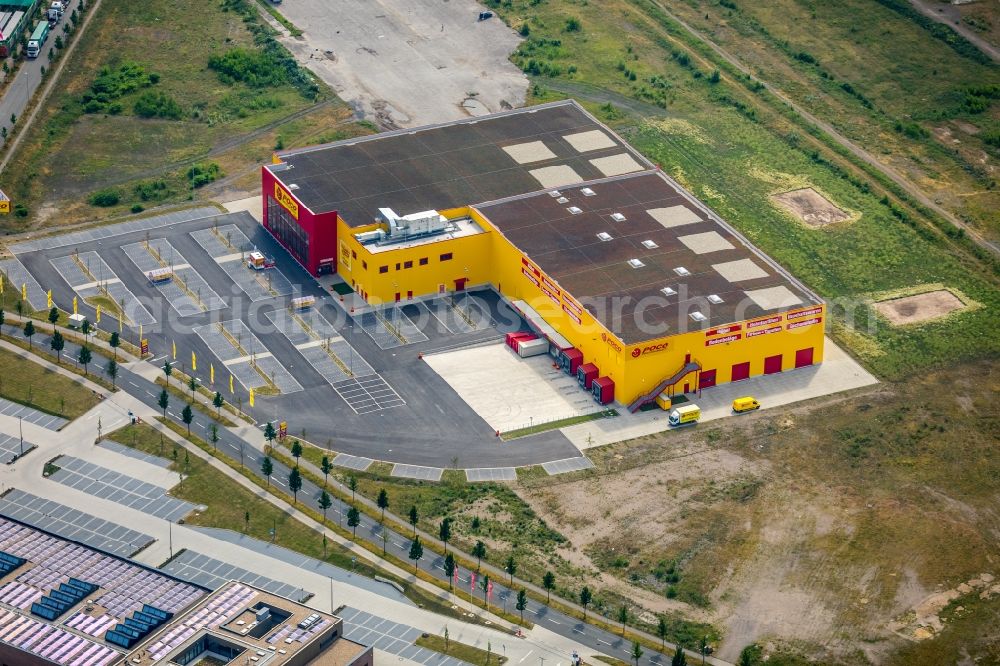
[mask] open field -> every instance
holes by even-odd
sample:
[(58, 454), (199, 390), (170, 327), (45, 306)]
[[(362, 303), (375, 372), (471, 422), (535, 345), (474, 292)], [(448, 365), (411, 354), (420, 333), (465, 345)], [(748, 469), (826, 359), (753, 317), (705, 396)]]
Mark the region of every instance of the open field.
[(90, 390), (62, 375), (45, 368), (6, 349), (0, 349), (0, 397), (33, 407), (37, 409), (69, 419), (73, 419), (83, 414), (96, 405), (99, 401)]
[[(670, 4), (668, 9), (745, 63), (765, 81), (772, 84), (901, 173), (945, 207), (996, 241), (1000, 236), (1000, 221), (994, 213), (1000, 204), (1000, 193), (996, 188), (1000, 158), (995, 139), (1000, 115), (996, 94), (983, 92), (1000, 83), (1000, 67), (971, 48), (953, 47), (892, 6), (908, 7), (908, 0), (852, 0), (830, 3), (806, 3), (790, 0), (762, 3), (694, 1)], [(997, 18), (996, 3), (981, 2), (964, 11), (987, 11)]]
[[(27, 217), (12, 216), (4, 221), (4, 230), (13, 231), (98, 218), (248, 186), (255, 179), (245, 177), (278, 146), (312, 142), (320, 133), (351, 125), (351, 110), (316, 85), (302, 69), (288, 69), (277, 60), (232, 59), (230, 70), (208, 65), (211, 58), (234, 53), (272, 53), (265, 47), (256, 46), (251, 29), (261, 29), (254, 4), (241, 0), (214, 2), (152, 0), (144, 3), (104, 2), (69, 64), (61, 82), (6, 171), (5, 191), (29, 209)], [(255, 17), (249, 25), (245, 16)]]
[[(949, 633), (961, 630), (969, 656), (996, 657), (996, 642), (967, 621), (961, 629), (951, 622), (938, 639), (931, 611), (921, 614), (922, 602), (933, 594), (958, 589), (943, 614), (970, 603), (984, 590), (958, 587), (983, 573), (998, 574), (1000, 459), (994, 443), (1000, 432), (994, 401), (999, 365), (993, 363), (931, 374), (919, 380), (815, 401), (778, 416), (757, 414), (718, 427), (648, 437), (591, 451), (597, 469), (569, 478), (548, 479), (518, 491), (544, 519), (564, 533), (578, 564), (598, 568), (612, 590), (627, 581), (642, 592), (653, 591), (668, 605), (707, 616), (726, 632), (720, 657), (734, 659), (744, 646), (755, 641), (789, 642), (821, 663), (909, 663), (893, 653), (906, 643), (891, 631), (912, 637), (928, 636), (918, 652), (931, 653), (935, 644), (955, 644)], [(982, 621), (998, 612), (995, 601), (973, 604)]]

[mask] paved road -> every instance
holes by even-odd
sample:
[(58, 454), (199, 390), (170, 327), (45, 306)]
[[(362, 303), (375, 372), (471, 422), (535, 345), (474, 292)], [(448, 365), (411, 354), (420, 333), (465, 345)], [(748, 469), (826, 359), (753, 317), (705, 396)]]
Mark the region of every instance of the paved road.
[[(64, 36), (63, 28), (69, 21), (69, 14), (79, 6), (79, 0), (71, 0), (68, 9), (63, 18), (51, 31), (39, 57), (33, 60), (25, 59), (21, 64), (14, 78), (10, 83), (0, 101), (0, 126), (10, 131), (12, 127), (10, 120), (12, 114), (18, 116), (18, 130), (24, 131), (22, 119), (23, 113), (42, 80), (41, 68), (51, 69), (52, 65), (47, 55), (54, 50), (55, 36)], [(75, 43), (80, 38), (82, 31), (79, 27), (73, 38)], [(89, 11), (93, 11), (93, 6)]]
[(835, 141), (858, 158), (882, 172), (923, 206), (933, 211), (957, 227), (963, 229), (970, 239), (995, 254), (1000, 254), (1000, 243), (988, 240), (955, 215), (938, 204), (917, 186), (897, 171), (846, 137), (830, 124), (820, 119), (795, 102), (781, 90), (763, 80), (747, 66), (706, 36), (672, 13), (664, 3), (655, 0), (657, 5), (666, 15), (686, 29), (693, 36), (707, 45), (719, 56), (741, 72), (754, 77), (779, 100), (787, 105), (803, 118), (826, 133)]

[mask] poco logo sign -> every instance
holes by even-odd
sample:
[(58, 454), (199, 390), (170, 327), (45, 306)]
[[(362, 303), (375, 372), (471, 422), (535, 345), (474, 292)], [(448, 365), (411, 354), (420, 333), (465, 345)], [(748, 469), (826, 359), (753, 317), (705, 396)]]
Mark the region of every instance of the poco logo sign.
[(643, 354), (655, 353), (667, 349), (669, 344), (668, 342), (663, 342), (658, 344), (650, 345), (641, 348), (637, 347), (632, 350), (631, 354), (633, 358), (637, 358)]
[(606, 334), (608, 333), (602, 332), (601, 336), (603, 341), (614, 349), (615, 351), (620, 353), (622, 351), (622, 347), (611, 337)]
[(275, 182), (275, 199), (280, 204), (297, 220), (299, 215), (299, 210), (297, 202), (285, 190), (281, 188), (279, 184)]

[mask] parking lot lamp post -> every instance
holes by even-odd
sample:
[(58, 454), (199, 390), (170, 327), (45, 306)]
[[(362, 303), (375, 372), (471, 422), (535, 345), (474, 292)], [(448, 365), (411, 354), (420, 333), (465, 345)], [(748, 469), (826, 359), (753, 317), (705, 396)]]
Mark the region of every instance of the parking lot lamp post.
[(19, 454), (21, 457), (24, 454), (23, 447), (24, 442), (23, 437), (23, 433), (22, 416), (18, 416), (19, 424), (20, 445), (20, 449)]

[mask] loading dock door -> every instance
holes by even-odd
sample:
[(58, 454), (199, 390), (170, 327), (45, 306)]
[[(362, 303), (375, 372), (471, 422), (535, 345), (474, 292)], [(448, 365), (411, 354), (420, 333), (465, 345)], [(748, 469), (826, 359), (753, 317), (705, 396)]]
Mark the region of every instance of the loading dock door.
[(796, 351), (795, 366), (797, 368), (808, 366), (813, 364), (813, 348), (809, 348)]
[(734, 364), (732, 367), (732, 377), (731, 381), (740, 381), (749, 378), (750, 372), (750, 362), (743, 362), (745, 363)]
[(716, 385), (716, 370), (711, 370), (701, 371), (699, 379), (699, 391)]
[(468, 283), (468, 278), (459, 278), (454, 280), (455, 286), (455, 291), (464, 291), (467, 281)]
[(779, 373), (782, 371), (782, 355), (774, 355), (776, 356), (766, 357), (764, 361), (764, 375)]

